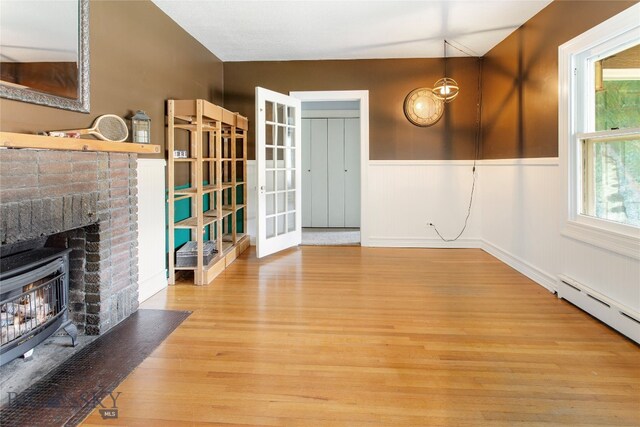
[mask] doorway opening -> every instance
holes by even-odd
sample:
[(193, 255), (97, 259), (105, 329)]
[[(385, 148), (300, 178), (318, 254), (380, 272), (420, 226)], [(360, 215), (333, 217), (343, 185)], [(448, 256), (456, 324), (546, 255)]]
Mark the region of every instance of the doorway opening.
[(292, 92), (291, 96), (301, 99), (302, 113), (302, 180), (301, 184), (302, 214), (302, 245), (361, 245), (362, 211), (362, 184), (363, 142), (366, 138), (368, 144), (368, 119), (366, 132), (363, 136), (363, 120), (362, 113), (363, 95), (368, 95), (367, 91), (335, 91), (333, 92)]

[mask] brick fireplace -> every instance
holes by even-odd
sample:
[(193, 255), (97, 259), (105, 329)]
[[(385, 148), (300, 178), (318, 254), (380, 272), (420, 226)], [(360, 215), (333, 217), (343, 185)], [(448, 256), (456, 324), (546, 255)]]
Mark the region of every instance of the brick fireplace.
[(137, 310), (138, 304), (137, 184), (136, 167), (137, 155), (133, 154), (32, 150), (0, 149), (0, 237), (3, 255), (26, 247), (42, 245), (70, 248), (69, 306), (71, 318), (80, 331), (93, 335), (102, 334)]

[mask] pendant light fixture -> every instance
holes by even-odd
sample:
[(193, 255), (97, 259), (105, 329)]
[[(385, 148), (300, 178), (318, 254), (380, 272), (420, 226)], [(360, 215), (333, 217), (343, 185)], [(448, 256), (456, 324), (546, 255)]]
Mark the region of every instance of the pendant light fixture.
[(448, 42), (444, 39), (444, 77), (438, 80), (434, 85), (433, 92), (436, 97), (446, 103), (453, 101), (459, 93), (459, 88), (458, 84), (454, 79), (447, 77), (447, 46)]

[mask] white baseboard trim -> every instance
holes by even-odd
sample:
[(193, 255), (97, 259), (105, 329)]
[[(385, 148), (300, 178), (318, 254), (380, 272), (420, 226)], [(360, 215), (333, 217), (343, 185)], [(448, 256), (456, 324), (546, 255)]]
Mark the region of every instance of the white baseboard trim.
[(374, 237), (376, 236), (366, 238), (366, 244), (364, 244), (365, 240), (362, 241), (362, 246), (373, 247), (395, 247), (418, 248), (481, 248), (482, 241), (479, 239), (462, 239), (452, 242), (445, 242), (439, 239), (411, 238)]
[(491, 243), (486, 241), (482, 241), (482, 249), (486, 252), (513, 268), (548, 290), (549, 292), (556, 293), (557, 291), (557, 280), (551, 275), (516, 256), (511, 254)]
[(145, 301), (154, 295), (168, 286), (167, 271), (168, 270), (164, 269), (159, 271), (149, 278), (143, 281), (139, 281), (139, 289), (143, 291), (139, 293), (139, 304)]

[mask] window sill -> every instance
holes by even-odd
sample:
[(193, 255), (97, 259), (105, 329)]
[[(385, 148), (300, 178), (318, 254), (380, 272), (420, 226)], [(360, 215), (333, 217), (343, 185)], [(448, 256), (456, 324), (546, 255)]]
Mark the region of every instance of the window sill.
[[(629, 233), (623, 233), (605, 228), (582, 222), (578, 220), (570, 220), (566, 222), (561, 234), (567, 237), (580, 241), (635, 259), (640, 260), (640, 230), (632, 227), (622, 226), (634, 230)], [(604, 224), (609, 223), (607, 221), (590, 218), (588, 219), (593, 222), (600, 222)]]

